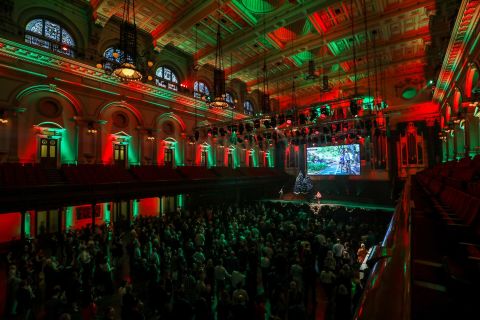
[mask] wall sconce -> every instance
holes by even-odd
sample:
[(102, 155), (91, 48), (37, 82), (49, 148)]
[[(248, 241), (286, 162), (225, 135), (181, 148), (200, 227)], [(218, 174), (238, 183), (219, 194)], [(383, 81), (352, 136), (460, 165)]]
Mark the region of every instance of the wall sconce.
[(94, 126), (94, 123), (93, 122), (89, 122), (88, 125), (87, 133), (90, 134), (94, 135), (95, 133), (96, 135), (97, 131)]
[(150, 130), (148, 130), (148, 134), (146, 138), (148, 141), (153, 142), (155, 140), (155, 136), (154, 136), (152, 131)]
[(5, 125), (9, 122), (8, 118), (7, 117), (7, 112), (4, 110), (0, 110), (0, 124)]

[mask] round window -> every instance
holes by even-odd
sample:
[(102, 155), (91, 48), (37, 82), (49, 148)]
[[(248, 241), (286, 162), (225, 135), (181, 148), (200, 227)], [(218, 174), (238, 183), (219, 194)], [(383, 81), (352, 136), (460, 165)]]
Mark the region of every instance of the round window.
[(38, 108), (37, 108), (39, 113), (45, 117), (48, 118), (55, 118), (59, 116), (62, 112), (62, 107), (58, 102), (58, 101), (51, 99), (43, 99), (39, 101)]
[(168, 121), (163, 123), (162, 128), (166, 135), (167, 134), (174, 134), (175, 132), (175, 127), (173, 123)]
[(127, 114), (123, 112), (119, 111), (118, 111), (112, 114), (112, 121), (114, 126), (118, 128), (123, 128), (127, 127), (129, 123), (129, 119)]

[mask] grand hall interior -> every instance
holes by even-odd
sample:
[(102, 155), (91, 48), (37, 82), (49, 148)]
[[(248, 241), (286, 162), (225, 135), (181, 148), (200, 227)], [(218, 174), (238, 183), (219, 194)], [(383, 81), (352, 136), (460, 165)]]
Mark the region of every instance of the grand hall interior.
[(479, 319), (480, 269), (480, 0), (0, 0), (0, 319), (311, 320), (388, 319)]

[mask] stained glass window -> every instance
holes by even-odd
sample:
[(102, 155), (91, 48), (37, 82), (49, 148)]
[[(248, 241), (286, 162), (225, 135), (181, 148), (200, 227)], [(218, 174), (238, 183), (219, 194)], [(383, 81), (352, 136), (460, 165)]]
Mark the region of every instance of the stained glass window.
[(74, 57), (75, 55), (75, 49), (76, 45), (74, 40), (70, 33), (64, 29), (61, 25), (52, 21), (42, 18), (37, 18), (28, 22), (25, 29), (25, 42), (37, 46), (59, 53)]
[(225, 99), (227, 103), (228, 103), (231, 108), (235, 107), (235, 99), (234, 99), (232, 94), (230, 92), (226, 92)]
[[(114, 65), (112, 64), (116, 63), (120, 64), (123, 60), (124, 52), (120, 49), (114, 47), (110, 47), (105, 50), (103, 55), (106, 61), (104, 62), (104, 66), (105, 70), (110, 70), (114, 69)], [(133, 59), (128, 55), (127, 54), (126, 60), (133, 63)], [(114, 54), (118, 54), (117, 58), (116, 56), (115, 58)]]
[(255, 114), (254, 113), (254, 110), (252, 102), (250, 100), (246, 100), (244, 103), (244, 114), (251, 115)]
[(196, 81), (194, 84), (194, 97), (201, 100), (202, 96), (209, 96), (210, 94), (209, 89), (205, 83), (200, 81)]
[[(123, 55), (123, 51), (117, 48), (111, 47), (107, 49), (106, 49), (103, 56), (108, 60), (112, 62), (115, 62), (120, 63), (122, 55)], [(118, 53), (118, 57), (114, 58), (114, 53)]]
[(159, 67), (156, 71), (156, 80), (155, 78), (156, 85), (165, 88), (176, 91), (178, 91), (178, 85), (179, 81), (177, 76), (174, 71), (167, 67)]
[(41, 35), (43, 34), (43, 19), (36, 19), (32, 20), (27, 24), (26, 29), (27, 31)]

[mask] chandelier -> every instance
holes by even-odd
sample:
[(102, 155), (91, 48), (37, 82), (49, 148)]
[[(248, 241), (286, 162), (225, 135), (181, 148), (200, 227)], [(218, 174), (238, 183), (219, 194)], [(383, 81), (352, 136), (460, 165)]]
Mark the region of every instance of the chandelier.
[(214, 79), (214, 92), (213, 99), (208, 104), (210, 108), (224, 109), (228, 108), (229, 104), (226, 100), (225, 83), (225, 72), (223, 68), (223, 53), (221, 41), (220, 23), (219, 21), (217, 32), (216, 54), (215, 58)]
[(140, 71), (138, 71), (136, 66), (137, 58), (137, 30), (135, 20), (135, 0), (125, 0), (124, 5), (122, 21), (120, 28), (120, 49), (122, 53), (119, 57), (120, 61), (119, 65), (113, 70), (113, 74), (119, 78), (120, 80), (125, 82), (132, 81), (138, 81), (142, 79), (142, 75)]

